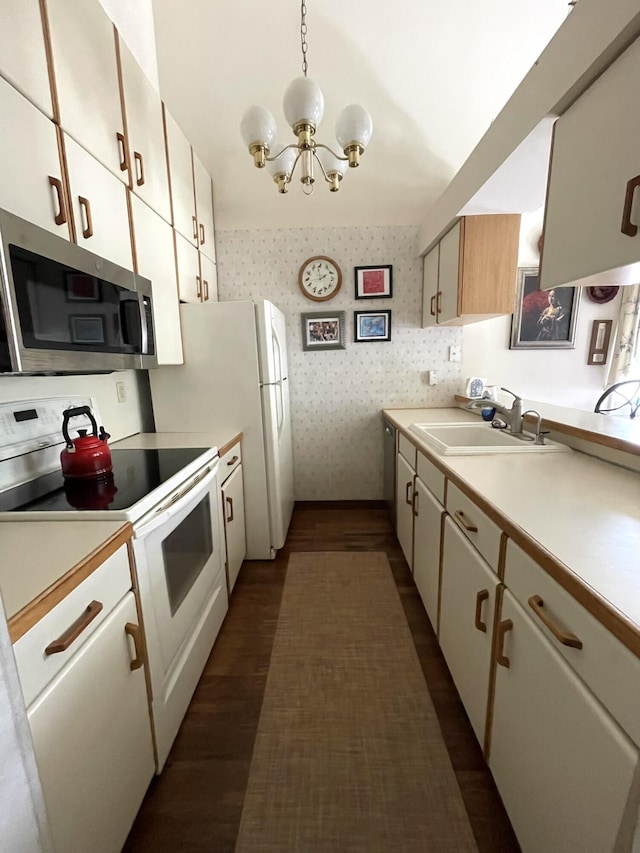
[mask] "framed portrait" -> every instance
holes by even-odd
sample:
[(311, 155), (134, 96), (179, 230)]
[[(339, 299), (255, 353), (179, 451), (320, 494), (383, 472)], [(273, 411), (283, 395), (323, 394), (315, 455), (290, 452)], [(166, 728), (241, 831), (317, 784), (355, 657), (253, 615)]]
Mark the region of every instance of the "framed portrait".
[(104, 316), (98, 316), (80, 314), (82, 315), (70, 315), (69, 319), (70, 323), (70, 335), (72, 343), (92, 345), (105, 344), (105, 339)]
[(516, 289), (516, 303), (512, 321), (510, 348), (543, 349), (573, 349), (575, 345), (575, 334), (580, 292), (576, 287), (563, 287), (545, 291), (540, 290), (538, 268), (519, 268)]
[(100, 295), (99, 280), (94, 276), (81, 273), (75, 272), (73, 273), (67, 273), (65, 277), (66, 287), (66, 295), (67, 301), (74, 302), (96, 302), (100, 301)]
[(335, 312), (328, 311), (304, 313), (301, 315), (302, 327), (302, 337), (303, 351), (313, 351), (345, 349), (345, 312), (341, 311)]
[(354, 342), (361, 342), (391, 341), (391, 310), (382, 310), (380, 311), (358, 311), (354, 312)]
[(367, 266), (355, 267), (355, 299), (390, 298), (392, 295), (392, 265), (383, 265), (381, 266)]

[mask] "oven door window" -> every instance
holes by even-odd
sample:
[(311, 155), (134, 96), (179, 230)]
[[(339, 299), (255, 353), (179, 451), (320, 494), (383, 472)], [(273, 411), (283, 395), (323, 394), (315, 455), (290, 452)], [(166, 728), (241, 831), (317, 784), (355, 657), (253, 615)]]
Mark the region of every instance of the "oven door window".
[(213, 540), (211, 528), (211, 511), (209, 495), (207, 495), (162, 542), (162, 549), (167, 592), (171, 616), (173, 617), (213, 554)]

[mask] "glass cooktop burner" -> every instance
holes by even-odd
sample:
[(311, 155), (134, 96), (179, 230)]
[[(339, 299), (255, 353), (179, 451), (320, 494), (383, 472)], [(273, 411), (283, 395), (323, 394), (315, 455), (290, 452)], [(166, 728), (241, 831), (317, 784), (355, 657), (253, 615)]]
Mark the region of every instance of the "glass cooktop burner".
[(0, 494), (0, 512), (30, 512), (100, 510), (112, 511), (128, 509), (160, 486), (201, 455), (207, 452), (208, 448), (172, 448), (168, 449), (111, 449), (113, 471), (111, 475), (83, 480), (65, 480), (61, 471), (57, 471), (11, 489)]

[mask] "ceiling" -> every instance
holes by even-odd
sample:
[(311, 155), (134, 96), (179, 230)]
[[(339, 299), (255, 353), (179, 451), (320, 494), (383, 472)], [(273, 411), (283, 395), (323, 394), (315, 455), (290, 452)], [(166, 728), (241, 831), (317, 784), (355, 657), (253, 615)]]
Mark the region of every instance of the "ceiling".
[(161, 95), (213, 177), (217, 229), (291, 228), (333, 225), (418, 225), (568, 14), (566, 0), (398, 0), (384, 5), (380, 0), (307, 0), (309, 76), (319, 84), (325, 97), (325, 116), (316, 134), (317, 140), (335, 147), (334, 126), (336, 116), (346, 104), (361, 103), (373, 115), (373, 138), (357, 169), (349, 169), (337, 194), (318, 181), (313, 196), (305, 197), (296, 176), (287, 195), (280, 195), (266, 170), (257, 170), (240, 137), (239, 124), (246, 107), (256, 103), (274, 113), (279, 129), (277, 140), (294, 141), (282, 113), (282, 98), (289, 81), (301, 74), (299, 0), (184, 0), (153, 0)]

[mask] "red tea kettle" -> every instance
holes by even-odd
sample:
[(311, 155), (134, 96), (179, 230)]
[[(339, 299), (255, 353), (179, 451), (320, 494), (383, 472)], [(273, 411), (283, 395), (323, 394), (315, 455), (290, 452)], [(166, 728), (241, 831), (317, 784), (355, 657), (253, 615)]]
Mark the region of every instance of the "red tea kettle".
[[(107, 440), (110, 436), (101, 425), (99, 435), (96, 421), (88, 406), (67, 409), (63, 413), (62, 433), (66, 441), (66, 447), (62, 451), (60, 456), (63, 474), (65, 478), (75, 478), (82, 479), (102, 476), (112, 470), (112, 463), (110, 450), (107, 444)], [(69, 420), (80, 415), (87, 415), (91, 421), (93, 432), (89, 436), (86, 429), (78, 429), (79, 437), (71, 440), (68, 429)]]

